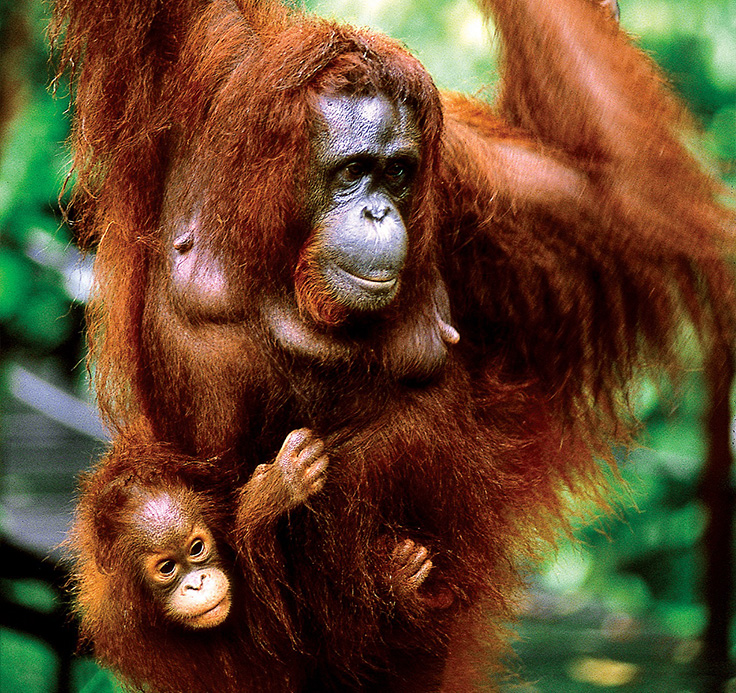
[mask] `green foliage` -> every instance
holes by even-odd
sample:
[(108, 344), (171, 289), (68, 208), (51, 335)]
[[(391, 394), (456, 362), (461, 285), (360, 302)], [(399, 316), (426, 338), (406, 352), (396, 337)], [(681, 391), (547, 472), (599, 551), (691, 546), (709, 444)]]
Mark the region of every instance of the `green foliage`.
[(736, 184), (736, 114), (734, 107), (736, 100), (736, 3), (732, 0), (688, 0), (676, 3), (659, 0), (640, 0), (623, 4), (625, 18), (630, 16), (630, 28), (642, 37), (641, 44), (667, 72), (675, 88), (689, 104), (703, 128), (707, 152), (714, 161), (716, 169), (726, 182), (732, 185)]
[[(12, 112), (14, 116), (4, 131), (0, 159), (0, 326), (7, 341), (40, 354), (47, 353), (63, 345), (74, 337), (75, 324), (70, 313), (71, 298), (59, 266), (47, 262), (48, 248), (60, 244), (64, 253), (70, 240), (67, 230), (60, 226), (57, 201), (68, 166), (69, 155), (64, 146), (68, 125), (63, 111), (68, 106), (49, 92), (48, 48), (44, 36), (46, 20), (41, 2), (18, 3), (0, 2), (0, 39), (6, 48), (3, 79), (6, 89), (6, 103), (1, 104), (5, 113)], [(13, 41), (15, 34), (20, 34), (20, 40)]]
[[(558, 555), (542, 572), (538, 582), (544, 589), (563, 594), (576, 592), (582, 604), (597, 603), (611, 612), (654, 619), (662, 630), (684, 640), (700, 636), (706, 621), (699, 590), (702, 583), (700, 549), (706, 518), (705, 511), (697, 495), (697, 485), (706, 450), (702, 422), (705, 395), (700, 377), (694, 373), (676, 392), (659, 391), (648, 381), (643, 383), (639, 403), (639, 413), (645, 425), (640, 446), (620, 461), (626, 490), (619, 516), (599, 520), (578, 532), (580, 544), (564, 543)], [(673, 411), (670, 402), (678, 402)]]
[(14, 602), (21, 604), (37, 611), (48, 613), (52, 611), (56, 608), (56, 596), (54, 591), (46, 584), (38, 580), (27, 579), (27, 580), (0, 581), (0, 586), (4, 595), (10, 598)]
[(50, 682), (55, 680), (57, 665), (56, 659), (51, 649), (36, 640), (30, 639), (5, 629), (0, 629), (0, 660), (2, 664), (0, 668), (0, 689), (5, 693), (46, 693), (51, 690)]

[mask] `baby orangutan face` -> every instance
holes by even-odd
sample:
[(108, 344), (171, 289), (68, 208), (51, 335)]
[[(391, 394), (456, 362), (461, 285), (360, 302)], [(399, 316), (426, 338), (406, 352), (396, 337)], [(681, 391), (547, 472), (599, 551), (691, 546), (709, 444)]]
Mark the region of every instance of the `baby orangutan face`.
[(150, 496), (141, 504), (136, 523), (144, 544), (142, 571), (144, 582), (167, 618), (189, 629), (211, 628), (222, 624), (228, 615), (231, 605), (231, 590), (230, 579), (223, 565), (214, 539), (196, 506), (196, 497), (185, 494), (162, 492)]

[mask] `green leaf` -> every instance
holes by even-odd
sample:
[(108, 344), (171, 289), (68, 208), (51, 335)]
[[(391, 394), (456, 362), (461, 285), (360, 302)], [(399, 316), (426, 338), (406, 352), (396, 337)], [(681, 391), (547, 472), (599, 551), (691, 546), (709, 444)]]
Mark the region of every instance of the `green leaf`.
[(31, 274), (29, 264), (23, 260), (21, 256), (5, 248), (0, 248), (0, 321), (6, 321), (14, 316), (25, 304), (32, 287)]
[(31, 297), (23, 311), (18, 313), (8, 326), (9, 330), (25, 340), (45, 349), (54, 349), (70, 337), (72, 333), (72, 325), (69, 313), (69, 302), (57, 287), (47, 287), (36, 291)]

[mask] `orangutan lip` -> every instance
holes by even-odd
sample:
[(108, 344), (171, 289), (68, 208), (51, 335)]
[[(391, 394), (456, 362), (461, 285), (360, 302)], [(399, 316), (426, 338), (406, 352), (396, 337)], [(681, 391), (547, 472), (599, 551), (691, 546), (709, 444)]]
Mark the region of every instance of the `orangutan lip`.
[(224, 608), (229, 608), (229, 597), (225, 596), (222, 600), (212, 607), (207, 610), (196, 616), (191, 617), (191, 621), (198, 621), (224, 606)]
[(345, 269), (335, 264), (333, 266), (335, 270), (366, 291), (373, 293), (387, 293), (394, 289), (398, 281), (398, 277), (387, 271), (379, 271), (374, 277), (370, 278), (358, 275)]

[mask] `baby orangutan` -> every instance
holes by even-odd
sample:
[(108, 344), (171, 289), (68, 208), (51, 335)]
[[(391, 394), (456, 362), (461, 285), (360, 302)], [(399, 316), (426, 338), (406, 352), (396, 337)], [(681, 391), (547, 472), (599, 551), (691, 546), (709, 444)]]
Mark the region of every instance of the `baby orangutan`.
[(237, 560), (229, 539), (235, 491), (233, 479), (221, 473), (216, 460), (199, 460), (178, 453), (172, 446), (142, 442), (143, 436), (134, 443), (124, 435), (81, 484), (79, 504), (70, 543), (75, 556), (74, 584), (82, 638), (93, 647), (95, 655), (124, 678), (126, 684), (160, 693), (181, 692), (183, 666), (193, 690), (214, 690), (233, 693), (232, 680), (251, 682), (248, 690), (267, 691), (273, 678), (289, 676), (278, 663), (269, 671), (261, 665), (244, 614), (256, 606), (249, 597), (247, 580), (236, 568)]
[[(244, 680), (250, 693), (270, 693), (275, 690), (298, 690), (307, 668), (294, 620), (293, 605), (284, 597), (285, 565), (278, 539), (309, 513), (321, 513), (320, 495), (326, 484), (328, 460), (322, 440), (309, 429), (292, 430), (271, 463), (258, 465), (244, 484), (233, 474), (223, 471), (218, 459), (203, 460), (181, 454), (171, 446), (147, 441), (145, 434), (121, 436), (96, 469), (84, 478), (70, 547), (76, 554), (74, 577), (82, 637), (93, 646), (96, 656), (126, 679), (126, 683), (159, 693), (181, 693), (181, 670), (192, 690), (241, 691)], [(427, 549), (411, 539), (385, 538), (373, 551), (384, 568), (377, 588), (392, 596), (398, 608), (422, 617), (424, 609), (449, 605), (424, 586), (433, 565)], [(240, 542), (231, 536), (234, 517), (248, 528)]]
[(142, 581), (166, 617), (187, 628), (197, 629), (214, 627), (223, 623), (230, 611), (232, 600), (230, 577), (221, 560), (216, 542), (199, 509), (200, 497), (184, 487), (163, 491), (135, 490), (138, 497), (137, 507), (131, 511), (129, 531), (141, 541), (141, 550), (134, 558), (138, 563)]

